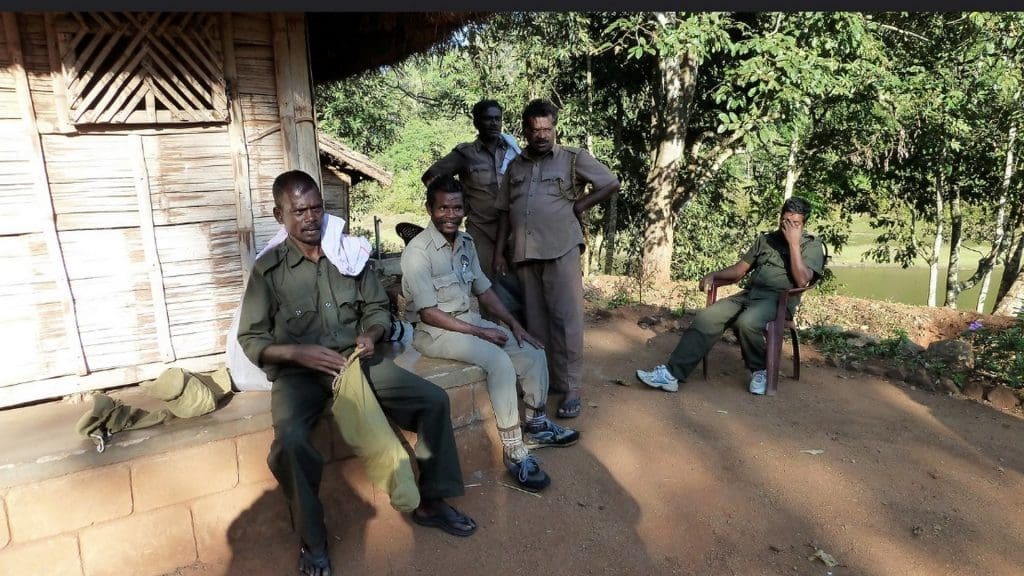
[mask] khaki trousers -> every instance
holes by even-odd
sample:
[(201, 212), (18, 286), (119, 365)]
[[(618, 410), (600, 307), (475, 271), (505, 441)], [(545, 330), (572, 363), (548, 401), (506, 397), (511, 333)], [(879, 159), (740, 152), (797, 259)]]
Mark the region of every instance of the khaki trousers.
[(461, 320), (478, 326), (502, 330), (509, 340), (501, 347), (472, 335), (446, 330), (425, 330), (418, 327), (413, 338), (413, 346), (425, 356), (452, 359), (480, 366), (487, 374), (487, 387), (497, 426), (501, 431), (519, 426), (517, 376), (521, 383), (524, 403), (531, 408), (542, 411), (546, 403), (549, 385), (548, 369), (544, 352), (527, 343), (520, 347), (512, 333), (505, 327), (484, 319), (474, 312), (467, 312), (457, 316)]
[(579, 389), (581, 384), (583, 360), (583, 297), (582, 272), (579, 247), (575, 246), (559, 258), (547, 260), (528, 260), (518, 264), (516, 270), (523, 288), (524, 306), (527, 330), (541, 341), (547, 352), (552, 390), (560, 392)]

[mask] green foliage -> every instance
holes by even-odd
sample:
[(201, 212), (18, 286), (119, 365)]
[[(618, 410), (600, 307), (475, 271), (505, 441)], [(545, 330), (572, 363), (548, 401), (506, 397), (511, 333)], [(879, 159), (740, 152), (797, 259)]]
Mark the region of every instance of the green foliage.
[[(336, 84), (316, 87), (320, 127), (372, 156), (396, 175), (389, 191), (363, 184), (353, 191), (353, 207), (360, 211), (419, 211), (422, 170), (457, 143), (474, 137), (468, 108), (482, 97), (496, 98), (506, 106), (505, 130), (518, 136), (520, 110), (529, 99), (545, 96), (560, 106), (559, 138), (566, 145), (587, 146), (620, 177), (621, 190), (616, 200), (616, 272), (638, 276), (646, 243), (650, 175), (660, 145), (676, 137), (683, 154), (676, 176), (656, 186), (671, 195), (673, 277), (692, 279), (733, 262), (758, 231), (772, 226), (788, 182), (794, 194), (810, 198), (815, 210), (810, 226), (837, 254), (848, 240), (853, 215), (868, 214), (877, 233), (877, 248), (868, 254), (877, 261), (909, 265), (933, 258), (931, 240), (940, 221), (950, 228), (949, 216), (935, 208), (936, 194), (963, 200), (963, 238), (974, 246), (992, 244), (996, 193), (1001, 187), (1010, 126), (1024, 127), (1021, 93), (1024, 88), (1024, 16), (1020, 13), (901, 13), (807, 12), (800, 13), (506, 12), (465, 28), (447, 48)], [(667, 129), (667, 86), (662, 84), (659, 64), (695, 62), (696, 87), (677, 134)], [(1009, 181), (1007, 228), (1012, 233), (1024, 223), (1024, 192), (1018, 175)], [(588, 213), (588, 235), (602, 235), (610, 215), (605, 205)], [(817, 290), (830, 291), (828, 277)]]
[(844, 331), (840, 328), (836, 326), (829, 326), (815, 325), (808, 328), (800, 330), (801, 338), (815, 344), (816, 346), (824, 355), (839, 358), (845, 358), (852, 352), (853, 348), (850, 344)]
[(1024, 319), (1020, 319), (1013, 327), (1003, 330), (996, 330), (983, 327), (965, 333), (963, 338), (971, 344), (974, 354), (975, 372), (993, 379), (997, 382), (1017, 389), (1024, 388)]

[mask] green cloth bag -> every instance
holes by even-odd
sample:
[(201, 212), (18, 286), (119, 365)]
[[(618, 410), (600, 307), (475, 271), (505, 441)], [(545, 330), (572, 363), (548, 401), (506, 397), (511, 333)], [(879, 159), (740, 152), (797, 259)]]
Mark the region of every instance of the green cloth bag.
[(76, 429), (81, 436), (89, 437), (95, 433), (101, 436), (106, 437), (127, 430), (141, 429), (162, 423), (173, 417), (170, 411), (162, 409), (151, 413), (146, 410), (129, 406), (105, 394), (99, 393), (94, 395), (92, 409), (81, 416), (76, 425)]
[(401, 512), (410, 512), (419, 506), (420, 496), (408, 453), (396, 436), (363, 373), (358, 355), (362, 351), (357, 349), (349, 358), (347, 368), (333, 382), (334, 398), (331, 410), (342, 437), (364, 464), (371, 483), (377, 488), (388, 493), (392, 507)]
[(174, 367), (164, 370), (157, 379), (141, 383), (140, 386), (148, 396), (164, 401), (171, 412), (178, 418), (191, 418), (212, 412), (216, 407), (218, 401), (231, 391), (231, 382), (226, 368), (222, 368), (210, 374), (196, 373), (180, 368)]

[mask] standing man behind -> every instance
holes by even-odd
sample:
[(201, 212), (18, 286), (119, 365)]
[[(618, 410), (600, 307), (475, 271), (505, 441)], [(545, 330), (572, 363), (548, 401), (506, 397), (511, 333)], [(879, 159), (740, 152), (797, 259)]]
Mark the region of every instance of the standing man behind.
[[(527, 148), (510, 163), (499, 191), (496, 204), (499, 215), (494, 263), (495, 273), (499, 275), (509, 272), (509, 264), (505, 257), (506, 241), (511, 230), (512, 259), (523, 290), (524, 307), (527, 329), (541, 340), (548, 352), (552, 388), (564, 394), (558, 413), (561, 418), (577, 417), (581, 409), (580, 391), (583, 359), (583, 300), (581, 254), (585, 248), (582, 224), (584, 212), (619, 190), (619, 180), (606, 166), (597, 161), (584, 149), (565, 147), (556, 144), (557, 107), (548, 100), (538, 99), (530, 102), (523, 111), (522, 119)], [(592, 185), (590, 194), (582, 194), (587, 183)]]
[(422, 181), (426, 185), (439, 176), (457, 175), (463, 187), (466, 207), (466, 230), (474, 241), (483, 271), (490, 279), (494, 280), (493, 259), (497, 236), (498, 214), (495, 204), (498, 190), (507, 166), (520, 150), (514, 139), (502, 133), (503, 109), (496, 100), (483, 99), (472, 107), (473, 125), (479, 131), (475, 141), (459, 144), (448, 154), (430, 166), (422, 176)]
[[(410, 241), (402, 255), (402, 287), (407, 303), (407, 317), (417, 324), (412, 345), (426, 356), (453, 359), (481, 366), (487, 374), (487, 387), (503, 449), (503, 462), (519, 485), (530, 491), (540, 491), (551, 482), (527, 448), (567, 446), (577, 442), (579, 432), (552, 423), (545, 414), (549, 378), (545, 354), (538, 341), (511, 315), (491, 288), (491, 282), (482, 272), (472, 238), (459, 230), (463, 215), (463, 193), (459, 182), (447, 175), (433, 180), (427, 188), (426, 205), (432, 223)], [(509, 329), (484, 319), (470, 308), (470, 297), (476, 295), (483, 310), (490, 311), (493, 317), (507, 324)], [(517, 378), (521, 380), (526, 416), (522, 431), (518, 409)]]
[(450, 417), (448, 394), (433, 384), (396, 366), (392, 361), (374, 352), (390, 321), (388, 298), (374, 271), (367, 269), (341, 271), (327, 258), (321, 242), (324, 217), (323, 201), (315, 180), (306, 173), (296, 170), (280, 174), (273, 183), (274, 217), (286, 230), (288, 238), (255, 261), (243, 298), (237, 339), (247, 358), (264, 370), (272, 382), (271, 405), (274, 436), (267, 462), (289, 502), (301, 541), (299, 569), (306, 576), (331, 576), (323, 506), (318, 495), (324, 460), (311, 442), (310, 433), (332, 399), (332, 380), (347, 367), (347, 356), (356, 348), (363, 348), (361, 367), (385, 414), (405, 430), (416, 432), (421, 503), (411, 516), (416, 523), (436, 527), (455, 535), (468, 536), (476, 530), (475, 522), (446, 503), (444, 499), (465, 493)]
[[(747, 289), (719, 301), (697, 314), (691, 324), (684, 332), (666, 364), (656, 366), (652, 371), (636, 370), (637, 377), (647, 385), (671, 392), (677, 392), (679, 380), (683, 382), (730, 325), (736, 330), (744, 362), (752, 374), (749, 386), (750, 393), (764, 394), (766, 386), (766, 341), (763, 328), (776, 314), (779, 294), (784, 290), (807, 286), (822, 274), (824, 266), (824, 250), (821, 240), (806, 232), (804, 227), (811, 213), (811, 205), (805, 200), (794, 195), (782, 204), (778, 230), (760, 235), (740, 260), (731, 266), (706, 275), (698, 285), (702, 291), (709, 290), (715, 278), (732, 282), (740, 280), (750, 271), (751, 275)], [(800, 300), (800, 294), (788, 300), (789, 314), (793, 314)]]

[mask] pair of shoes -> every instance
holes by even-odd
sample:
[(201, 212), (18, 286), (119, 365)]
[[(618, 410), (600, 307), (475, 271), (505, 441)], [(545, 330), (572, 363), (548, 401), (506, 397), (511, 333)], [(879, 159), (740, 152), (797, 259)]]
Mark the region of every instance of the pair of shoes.
[(580, 415), (582, 406), (580, 397), (562, 401), (557, 411), (557, 416), (566, 419), (575, 418)]
[(579, 439), (580, 435), (578, 431), (558, 425), (545, 416), (542, 423), (533, 425), (529, 424), (524, 425), (523, 441), (526, 446), (531, 449), (547, 447), (564, 447), (574, 445)]
[(651, 371), (636, 370), (636, 375), (638, 379), (650, 387), (657, 388), (670, 392), (677, 392), (679, 385), (678, 380), (670, 373), (665, 365), (658, 365)]
[(413, 522), (422, 526), (438, 528), (449, 534), (461, 537), (467, 537), (473, 534), (477, 528), (476, 522), (471, 518), (460, 512), (450, 505), (444, 504), (445, 508), (441, 511), (428, 515), (419, 513), (419, 509), (413, 511), (411, 515)]
[(328, 553), (326, 547), (322, 552), (315, 554), (309, 551), (305, 544), (300, 547), (299, 568), (299, 572), (305, 576), (331, 576), (332, 570)]
[(547, 487), (550, 483), (550, 478), (545, 472), (540, 469), (539, 463), (535, 456), (529, 454), (517, 462), (512, 460), (506, 453), (503, 458), (506, 467), (517, 483), (522, 488), (530, 492), (538, 492)]
[(766, 388), (766, 370), (760, 370), (752, 372), (752, 377), (749, 383), (749, 389), (750, 393), (760, 395), (765, 394)]

